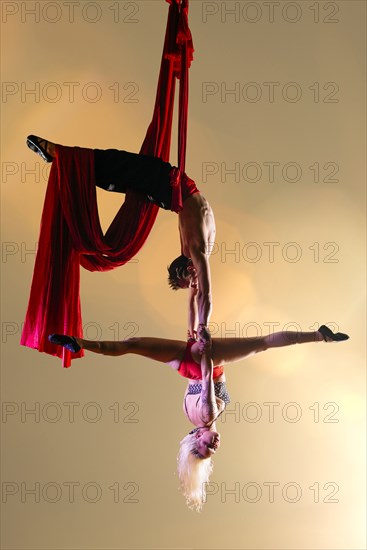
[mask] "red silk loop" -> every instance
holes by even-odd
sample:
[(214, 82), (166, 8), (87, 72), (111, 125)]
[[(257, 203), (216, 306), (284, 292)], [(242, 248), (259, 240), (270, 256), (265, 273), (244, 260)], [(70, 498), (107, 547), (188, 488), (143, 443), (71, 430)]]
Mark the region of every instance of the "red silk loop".
[(177, 40), (177, 44), (182, 45), (186, 42), (189, 49), (193, 47), (192, 44), (192, 36), (189, 27), (188, 22), (188, 18), (187, 9), (185, 10), (181, 10), (178, 25)]
[[(137, 192), (127, 189), (125, 201), (104, 235), (99, 220), (95, 183), (93, 150), (74, 147), (56, 146), (56, 156), (52, 164), (43, 208), (38, 246), (27, 312), (21, 338), (21, 344), (63, 359), (63, 367), (70, 367), (72, 359), (83, 356), (83, 351), (73, 354), (61, 347), (50, 343), (47, 336), (53, 333), (66, 334), (77, 337), (83, 337), (79, 289), (80, 283), (80, 265), (90, 271), (107, 271), (123, 265), (134, 257), (144, 244), (155, 222), (159, 208)], [(178, 166), (171, 173), (172, 196), (171, 209), (179, 213), (183, 202), (181, 183), (185, 169), (188, 103), (188, 69), (194, 50), (187, 18), (187, 0), (166, 0), (170, 4), (153, 116), (139, 153), (160, 158), (167, 162), (170, 156), (172, 124), (174, 105), (176, 77), (180, 78), (178, 138)]]

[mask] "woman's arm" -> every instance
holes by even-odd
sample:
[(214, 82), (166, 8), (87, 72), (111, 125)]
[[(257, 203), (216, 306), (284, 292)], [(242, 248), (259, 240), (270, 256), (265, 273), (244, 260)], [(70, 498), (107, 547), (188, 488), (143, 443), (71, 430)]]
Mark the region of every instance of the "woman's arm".
[(201, 411), (201, 420), (207, 424), (217, 417), (219, 410), (217, 404), (214, 390), (213, 375), (213, 362), (211, 356), (211, 339), (201, 357), (202, 384), (201, 401), (202, 408)]

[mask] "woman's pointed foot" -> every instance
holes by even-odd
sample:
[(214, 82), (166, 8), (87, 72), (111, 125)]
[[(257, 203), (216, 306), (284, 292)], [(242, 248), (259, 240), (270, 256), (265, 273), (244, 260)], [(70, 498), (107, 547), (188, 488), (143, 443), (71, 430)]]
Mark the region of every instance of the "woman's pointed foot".
[(325, 342), (334, 342), (343, 341), (349, 339), (349, 335), (342, 333), (333, 333), (330, 328), (324, 325), (322, 325), (318, 330), (322, 335)]
[(56, 334), (52, 334), (48, 336), (49, 341), (54, 344), (63, 346), (65, 348), (74, 353), (76, 353), (81, 350), (81, 348), (75, 338), (75, 337), (64, 335)]
[(52, 162), (54, 157), (50, 153), (50, 149), (52, 149), (53, 144), (50, 142), (44, 139), (34, 135), (29, 135), (26, 142), (28, 147), (33, 151), (41, 156), (42, 159), (47, 162)]

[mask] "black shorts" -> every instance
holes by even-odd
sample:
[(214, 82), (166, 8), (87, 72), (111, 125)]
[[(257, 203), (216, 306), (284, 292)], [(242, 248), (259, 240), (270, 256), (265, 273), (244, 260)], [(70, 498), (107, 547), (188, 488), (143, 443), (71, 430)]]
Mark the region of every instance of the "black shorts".
[(163, 161), (158, 158), (146, 155), (142, 155), (114, 149), (102, 150), (94, 149), (95, 173), (95, 177), (96, 185), (104, 190), (125, 193), (128, 188), (138, 191), (146, 195), (147, 199), (162, 208), (170, 210), (172, 198), (172, 189), (169, 174), (172, 168), (171, 164)]

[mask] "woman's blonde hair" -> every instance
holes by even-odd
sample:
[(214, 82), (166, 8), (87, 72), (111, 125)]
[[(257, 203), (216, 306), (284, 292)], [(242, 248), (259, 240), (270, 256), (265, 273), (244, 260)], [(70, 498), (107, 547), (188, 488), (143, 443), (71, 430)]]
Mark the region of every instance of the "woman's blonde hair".
[(186, 499), (186, 502), (189, 507), (199, 512), (202, 508), (206, 495), (206, 484), (212, 471), (213, 466), (211, 457), (205, 459), (201, 457), (197, 450), (197, 440), (195, 432), (194, 434), (188, 434), (180, 443), (180, 449), (177, 458), (177, 467), (180, 484), (180, 489)]

